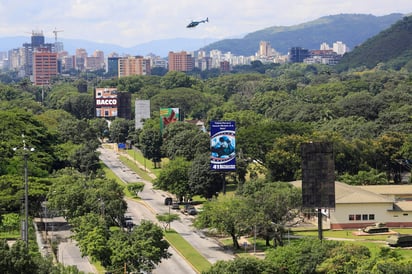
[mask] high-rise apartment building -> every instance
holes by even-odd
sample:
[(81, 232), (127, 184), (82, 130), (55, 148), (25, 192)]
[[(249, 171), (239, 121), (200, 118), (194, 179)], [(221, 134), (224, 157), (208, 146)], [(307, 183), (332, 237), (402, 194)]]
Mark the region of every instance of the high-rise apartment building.
[(100, 50), (95, 50), (92, 56), (88, 57), (85, 58), (85, 68), (88, 70), (96, 70), (105, 69), (105, 63), (104, 56), (104, 52)]
[(329, 44), (325, 42), (323, 42), (320, 46), (320, 50), (329, 50), (330, 48)]
[(151, 69), (150, 64), (150, 60), (146, 59), (141, 56), (128, 56), (130, 57), (126, 57), (120, 58), (118, 60), (118, 77), (130, 76), (131, 75), (150, 75)]
[(169, 51), (168, 58), (168, 63), (169, 67), (168, 70), (171, 71), (181, 71), (183, 72), (192, 71), (194, 67), (194, 59), (191, 54), (186, 53), (188, 52), (183, 51), (178, 53), (170, 52)]
[(109, 56), (107, 62), (107, 69), (108, 75), (113, 76), (118, 76), (119, 72), (118, 67), (120, 57), (116, 56)]
[(55, 51), (54, 44), (46, 43), (45, 44), (45, 39), (42, 31), (32, 31), (31, 42), (32, 43), (24, 43), (23, 46), (25, 52), (24, 53), (24, 70), (26, 75), (32, 75), (33, 73), (33, 54), (37, 48), (47, 49), (50, 53)]
[(76, 48), (75, 59), (75, 65), (76, 69), (81, 70), (79, 71), (84, 71), (85, 69), (85, 67), (86, 59), (88, 55), (86, 50), (82, 48), (78, 48), (77, 50)]
[(262, 56), (266, 57), (270, 56), (271, 52), (271, 47), (269, 42), (264, 41), (260, 41), (259, 46), (259, 56)]
[(48, 85), (51, 81), (52, 78), (58, 74), (58, 62), (57, 53), (51, 52), (46, 48), (37, 48), (33, 55), (33, 80), (34, 84), (39, 86), (44, 85)]
[(289, 52), (289, 61), (293, 63), (302, 63), (306, 58), (310, 57), (310, 54), (308, 49), (306, 49), (299, 47), (292, 47)]
[(340, 55), (342, 55), (349, 51), (348, 47), (342, 42), (340, 41), (336, 41), (338, 42), (333, 43), (333, 51)]

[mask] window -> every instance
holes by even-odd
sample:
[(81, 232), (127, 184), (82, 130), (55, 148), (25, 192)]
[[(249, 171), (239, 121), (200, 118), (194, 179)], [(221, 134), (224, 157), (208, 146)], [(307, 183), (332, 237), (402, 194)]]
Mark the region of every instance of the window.
[(349, 217), (349, 221), (362, 221), (375, 220), (375, 215), (373, 214), (350, 214)]

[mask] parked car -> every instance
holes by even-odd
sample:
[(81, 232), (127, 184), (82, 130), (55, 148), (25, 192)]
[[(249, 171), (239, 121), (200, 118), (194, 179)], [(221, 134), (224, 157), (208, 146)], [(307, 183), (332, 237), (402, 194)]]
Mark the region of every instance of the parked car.
[(133, 219), (131, 216), (124, 216), (124, 218), (123, 227), (128, 228), (130, 228), (134, 226)]
[(197, 213), (197, 211), (195, 207), (191, 204), (186, 204), (184, 210), (184, 212), (190, 215), (196, 215)]
[(188, 214), (191, 215), (196, 215), (197, 213), (197, 211), (195, 207), (191, 208), (190, 207), (187, 211)]
[(179, 210), (180, 208), (179, 203), (175, 202), (173, 202), (171, 206), (171, 208), (175, 210)]

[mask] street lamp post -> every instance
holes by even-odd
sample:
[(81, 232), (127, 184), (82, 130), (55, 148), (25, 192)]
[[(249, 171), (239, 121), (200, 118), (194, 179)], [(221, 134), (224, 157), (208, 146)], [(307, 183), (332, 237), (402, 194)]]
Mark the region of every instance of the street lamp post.
[[(23, 226), (23, 239), (26, 243), (26, 247), (28, 247), (28, 196), (28, 156), (28, 152), (33, 152), (35, 148), (28, 148), (24, 139), (24, 134), (22, 135), (23, 141), (23, 145), (22, 150), (23, 148), (24, 166), (24, 184), (25, 182), (24, 189), (24, 201), (25, 207), (24, 211), (25, 215), (25, 218)], [(17, 150), (17, 147), (12, 150)]]

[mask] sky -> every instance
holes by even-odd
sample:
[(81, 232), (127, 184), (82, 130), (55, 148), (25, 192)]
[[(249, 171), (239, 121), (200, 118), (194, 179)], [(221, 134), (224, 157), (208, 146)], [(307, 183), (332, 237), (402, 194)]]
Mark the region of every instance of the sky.
[[(392, 13), (412, 14), (412, 0), (296, 0), (292, 1), (276, 0), (116, 0), (0, 0), (0, 37), (15, 36), (26, 36), (30, 38), (32, 31), (42, 31), (46, 38), (46, 42), (54, 42), (54, 30), (58, 30), (57, 37), (67, 39), (82, 39), (96, 42), (116, 44), (125, 47), (130, 47), (151, 41), (175, 38), (185, 38), (204, 39), (206, 44), (208, 39), (219, 39), (241, 37), (248, 33), (274, 26), (291, 26), (317, 19), (323, 16), (346, 13), (369, 14), (380, 16)], [(209, 22), (200, 24), (194, 28), (185, 28), (192, 20), (196, 21), (209, 18)]]

